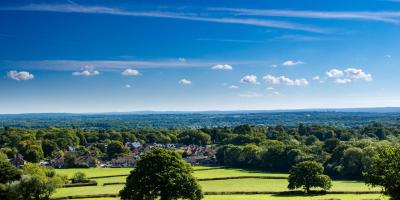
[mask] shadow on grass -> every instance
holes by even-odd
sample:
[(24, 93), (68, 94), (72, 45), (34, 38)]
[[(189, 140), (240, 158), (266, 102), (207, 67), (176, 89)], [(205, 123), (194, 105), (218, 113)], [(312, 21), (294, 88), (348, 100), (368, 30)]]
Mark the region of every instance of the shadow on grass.
[(310, 193), (306, 193), (302, 191), (283, 191), (285, 192), (280, 192), (272, 195), (272, 196), (281, 197), (294, 197), (292, 196), (301, 197), (309, 197), (322, 196), (327, 194), (327, 192), (325, 191), (311, 191)]

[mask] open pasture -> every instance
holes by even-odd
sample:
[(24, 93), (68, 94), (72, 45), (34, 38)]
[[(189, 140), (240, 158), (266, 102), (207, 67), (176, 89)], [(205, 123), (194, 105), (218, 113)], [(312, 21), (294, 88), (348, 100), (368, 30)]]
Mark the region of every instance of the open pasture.
[[(199, 181), (202, 187), (204, 192), (235, 192), (240, 191), (244, 192), (257, 191), (261, 191), (280, 192), (287, 191), (287, 179), (267, 179), (247, 178), (245, 179), (211, 180), (209, 181)], [(204, 200), (261, 200), (265, 199), (272, 200), (288, 199), (293, 200), (312, 200), (335, 199), (347, 200), (354, 199), (386, 199), (381, 194), (364, 194), (360, 195), (348, 194), (331, 194), (311, 196), (293, 195), (288, 196), (282, 195), (268, 195), (206, 195)], [(58, 197), (78, 195), (109, 194), (117, 194), (125, 185), (111, 185), (103, 186), (104, 183), (121, 182), (125, 182), (127, 176), (115, 176), (117, 177), (93, 178), (98, 182), (98, 186), (75, 187), (69, 188), (60, 188), (52, 197)], [(250, 171), (239, 169), (228, 169), (216, 167), (195, 167), (194, 175), (198, 178), (213, 178), (228, 177), (251, 176), (286, 177), (289, 175), (283, 174), (268, 173), (256, 171)], [(111, 176), (129, 174), (131, 169), (125, 168), (91, 168), (89, 169), (57, 169), (58, 173), (67, 175), (71, 178), (74, 172), (80, 171), (84, 172), (89, 177)], [(362, 182), (354, 181), (333, 181), (333, 186), (331, 191), (342, 191), (346, 192), (359, 191), (379, 191), (379, 188), (371, 188), (367, 186)], [(115, 200), (115, 198), (99, 198), (102, 200)]]

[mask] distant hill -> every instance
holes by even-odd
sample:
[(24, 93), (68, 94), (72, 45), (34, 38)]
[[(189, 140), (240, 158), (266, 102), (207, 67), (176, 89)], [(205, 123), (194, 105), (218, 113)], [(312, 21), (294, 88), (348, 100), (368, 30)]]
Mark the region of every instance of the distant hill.
[(149, 111), (116, 113), (56, 113), (10, 114), (0, 115), (0, 126), (27, 127), (33, 127), (37, 128), (50, 126), (59, 127), (98, 128), (132, 128), (136, 129), (149, 128), (201, 127), (228, 126), (233, 126), (241, 124), (249, 124), (261, 126), (272, 126), (276, 125), (297, 126), (301, 123), (306, 124), (332, 125), (341, 126), (354, 126), (363, 125), (375, 122), (400, 125), (400, 108), (345, 108), (343, 109), (310, 109), (288, 110), (260, 110), (238, 111), (215, 111), (193, 112), (176, 112), (172, 111), (168, 112)]

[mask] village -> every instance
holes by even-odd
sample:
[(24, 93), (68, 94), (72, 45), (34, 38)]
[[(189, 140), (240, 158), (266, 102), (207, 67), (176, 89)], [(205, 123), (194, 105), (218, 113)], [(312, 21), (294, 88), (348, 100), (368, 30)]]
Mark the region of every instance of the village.
[[(98, 152), (94, 150), (93, 146), (87, 145), (88, 152), (82, 155), (81, 156), (76, 147), (69, 147), (69, 150), (55, 155), (51, 160), (43, 160), (38, 163), (42, 166), (56, 168), (86, 168), (90, 167), (103, 168), (123, 168), (134, 167), (136, 163), (145, 153), (150, 151), (155, 148), (159, 148), (173, 150), (180, 153), (185, 161), (194, 166), (199, 165), (211, 166), (217, 164), (216, 153), (216, 148), (212, 146), (186, 145), (177, 143), (175, 144), (160, 144), (156, 143), (148, 144), (143, 144), (137, 141), (125, 143), (125, 147), (128, 151), (127, 153), (121, 154), (110, 160), (103, 160), (99, 159)], [(27, 163), (21, 154), (18, 154), (9, 161), (17, 167), (21, 167)]]

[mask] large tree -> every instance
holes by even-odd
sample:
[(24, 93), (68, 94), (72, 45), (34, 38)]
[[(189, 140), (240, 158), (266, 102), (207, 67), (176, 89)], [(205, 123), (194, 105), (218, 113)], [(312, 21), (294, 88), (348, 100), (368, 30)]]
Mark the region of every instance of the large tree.
[(122, 142), (118, 141), (111, 141), (109, 145), (108, 143), (107, 150), (107, 154), (110, 159), (114, 158), (121, 154), (122, 154), (127, 151)]
[(173, 151), (157, 148), (147, 153), (138, 161), (135, 169), (130, 172), (132, 173), (128, 176), (125, 188), (120, 192), (121, 200), (151, 200), (159, 198), (162, 200), (167, 200), (184, 199), (197, 200), (202, 199), (203, 195), (199, 185), (198, 184), (196, 179), (191, 175), (192, 169), (190, 165), (183, 160), (179, 154)]
[(306, 193), (310, 193), (310, 189), (314, 187), (319, 187), (325, 190), (329, 190), (330, 189), (332, 185), (331, 180), (328, 176), (323, 174), (323, 170), (324, 170), (323, 166), (319, 163), (312, 161), (305, 161), (295, 165), (290, 171), (290, 174), (288, 179), (289, 183), (288, 188), (292, 190), (298, 188), (302, 188), (304, 189)]
[(10, 194), (9, 185), (12, 181), (19, 180), (21, 175), (21, 172), (14, 166), (9, 162), (7, 158), (4, 154), (0, 152), (0, 199), (4, 200), (13, 199), (13, 198)]
[(400, 200), (400, 145), (395, 147), (389, 147), (379, 150), (377, 154), (371, 160), (370, 166), (367, 169), (365, 175), (364, 173), (366, 183), (372, 186), (381, 186), (385, 194), (389, 195), (393, 200)]
[(12, 192), (14, 196), (15, 195), (13, 199), (20, 200), (48, 200), (53, 193), (55, 192), (56, 188), (60, 187), (66, 182), (67, 178), (63, 176), (57, 175), (54, 170), (42, 167), (37, 164), (28, 164), (23, 167), (23, 174), (20, 180), (12, 182), (10, 187)]

